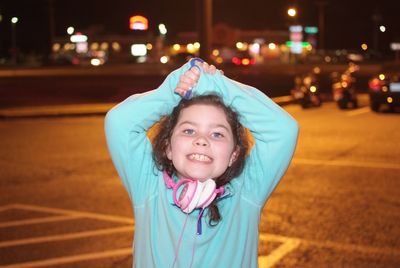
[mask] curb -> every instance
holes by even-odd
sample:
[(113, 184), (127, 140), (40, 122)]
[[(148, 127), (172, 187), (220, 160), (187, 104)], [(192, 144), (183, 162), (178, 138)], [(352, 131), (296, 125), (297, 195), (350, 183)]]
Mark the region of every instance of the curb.
[[(118, 103), (98, 103), (96, 104), (83, 104), (61, 105), (36, 106), (28, 107), (8, 108), (0, 109), (0, 119), (36, 118), (51, 117), (83, 116), (98, 115), (105, 115), (111, 108)], [(282, 96), (280, 97), (272, 98), (276, 103), (280, 105), (284, 105), (289, 104), (293, 102), (293, 98), (290, 96)]]
[(83, 104), (61, 105), (36, 106), (34, 107), (24, 107), (12, 108), (0, 109), (0, 118), (3, 119), (31, 118), (52, 117), (79, 116), (98, 115), (102, 115), (112, 108), (117, 103), (101, 103), (99, 104)]

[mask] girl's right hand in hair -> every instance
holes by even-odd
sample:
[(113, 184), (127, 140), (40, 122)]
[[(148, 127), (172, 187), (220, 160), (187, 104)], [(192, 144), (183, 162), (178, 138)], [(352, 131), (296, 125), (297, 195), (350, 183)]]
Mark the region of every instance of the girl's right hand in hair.
[[(188, 70), (181, 76), (175, 91), (177, 93), (181, 96), (185, 96), (186, 92), (196, 86), (197, 83), (199, 79), (201, 73), (199, 68), (195, 67), (192, 67), (192, 68)], [(216, 67), (205, 62), (201, 63), (196, 61), (196, 65), (200, 67), (203, 71), (205, 73), (210, 74), (214, 74), (218, 71), (222, 73), (224, 73), (221, 71), (216, 69)]]

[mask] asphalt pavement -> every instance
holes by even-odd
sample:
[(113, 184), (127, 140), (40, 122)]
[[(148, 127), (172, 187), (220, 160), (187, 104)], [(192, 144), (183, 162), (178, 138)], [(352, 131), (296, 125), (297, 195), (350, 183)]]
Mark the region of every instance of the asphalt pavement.
[[(400, 136), (399, 113), (374, 113), (368, 106), (368, 98), (363, 99), (361, 94), (359, 109), (340, 110), (333, 102), (326, 102), (319, 108), (302, 109), (299, 105), (285, 105), (284, 109), (295, 118), (301, 127), (297, 148), (291, 165), (264, 208), (261, 216), (258, 260), (260, 268), (323, 267), (400, 268), (400, 217), (399, 210), (400, 182), (398, 174), (400, 170)], [(129, 196), (120, 181), (108, 153), (104, 133), (104, 116), (77, 116), (0, 120), (0, 173), (0, 267), (55, 267), (59, 268), (116, 267), (132, 267), (132, 243), (134, 227), (134, 217)]]

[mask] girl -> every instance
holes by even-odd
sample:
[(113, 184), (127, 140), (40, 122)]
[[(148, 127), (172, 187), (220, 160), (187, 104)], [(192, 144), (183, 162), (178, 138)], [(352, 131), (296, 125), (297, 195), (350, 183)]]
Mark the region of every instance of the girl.
[[(105, 127), (108, 146), (114, 164), (132, 200), (135, 216), (134, 262), (137, 267), (257, 267), (257, 261), (260, 213), (267, 199), (287, 169), (295, 148), (298, 130), (297, 124), (287, 113), (261, 92), (256, 89), (229, 79), (219, 72), (215, 72), (215, 67), (202, 63), (202, 72), (186, 64), (170, 74), (159, 88), (148, 93), (133, 95), (112, 109), (106, 116)], [(193, 98), (185, 99), (194, 85)]]

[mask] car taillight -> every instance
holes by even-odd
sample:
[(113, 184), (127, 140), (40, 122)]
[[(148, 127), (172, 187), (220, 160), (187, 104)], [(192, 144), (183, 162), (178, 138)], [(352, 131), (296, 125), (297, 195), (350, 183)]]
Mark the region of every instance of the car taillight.
[(376, 78), (374, 78), (369, 81), (369, 88), (374, 91), (379, 91), (381, 90), (384, 83), (380, 79)]
[(236, 65), (241, 65), (241, 60), (237, 57), (233, 57), (232, 59), (232, 63), (234, 63)]
[(250, 60), (247, 58), (243, 58), (241, 62), (242, 64), (242, 65), (246, 66), (250, 64)]

